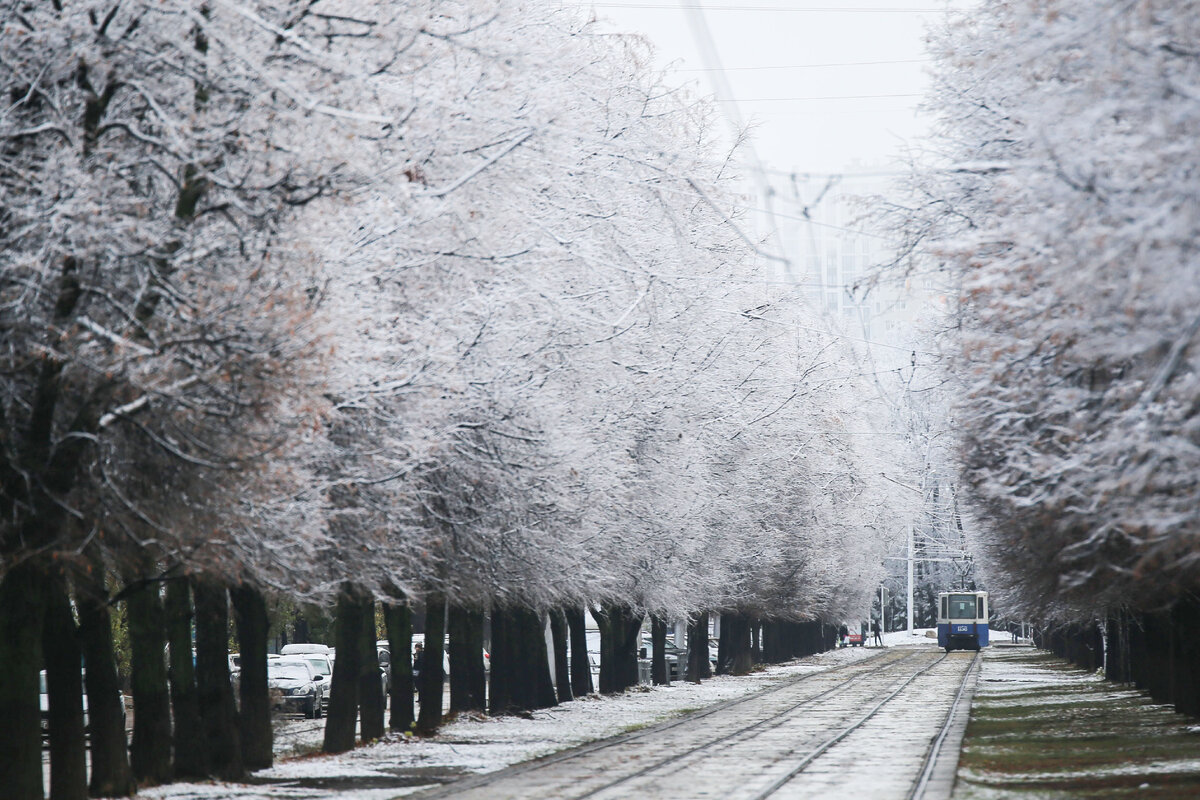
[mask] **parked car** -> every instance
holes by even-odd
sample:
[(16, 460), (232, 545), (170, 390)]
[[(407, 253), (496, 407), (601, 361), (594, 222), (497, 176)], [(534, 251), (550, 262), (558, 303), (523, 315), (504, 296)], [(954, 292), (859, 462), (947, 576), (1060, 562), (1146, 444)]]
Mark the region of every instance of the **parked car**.
[[(674, 681), (682, 679), (686, 670), (687, 660), (687, 648), (678, 648), (669, 640), (665, 643), (664, 656), (668, 672), (669, 681)], [(644, 637), (642, 643), (642, 651), (639, 656), (652, 661), (654, 656), (653, 642), (650, 637)]]
[(321, 709), (322, 713), (327, 709), (329, 700), (332, 695), (332, 679), (333, 663), (327, 654), (319, 653), (305, 653), (284, 657), (289, 660), (294, 659), (301, 659), (310, 663), (316, 671), (324, 680), (325, 690)]
[(232, 687), (236, 703), (238, 703), (240, 709), (240, 681), (241, 675), (240, 658), (240, 654), (231, 652), (228, 656), (228, 661), (231, 687)]
[(307, 718), (319, 718), (323, 713), (327, 703), (326, 699), (330, 681), (307, 659), (295, 656), (268, 659), (268, 688), (280, 690), (280, 705), (286, 711), (303, 713)]
[(293, 655), (321, 654), (330, 655), (334, 649), (327, 645), (314, 643), (291, 643), (283, 646), (280, 651), (280, 655), (288, 656)]
[[(39, 695), (41, 718), (41, 726), (42, 736), (45, 737), (49, 735), (49, 701), (46, 670), (41, 670), (39, 677)], [(83, 717), (83, 722), (86, 730), (89, 723), (88, 710), (88, 703), (86, 691), (82, 693)], [(122, 704), (124, 702), (122, 693)]]
[[(47, 736), (49, 731), (49, 701), (47, 681), (47, 674), (45, 670), (41, 670), (39, 674), (39, 696), (41, 720), (41, 729), (43, 737)], [(88, 696), (85, 688), (81, 696), (83, 716), (83, 723), (86, 731), (89, 725)], [(125, 693), (119, 688), (118, 693), (121, 708), (127, 715), (128, 708)], [(85, 673), (81, 678), (86, 679)]]

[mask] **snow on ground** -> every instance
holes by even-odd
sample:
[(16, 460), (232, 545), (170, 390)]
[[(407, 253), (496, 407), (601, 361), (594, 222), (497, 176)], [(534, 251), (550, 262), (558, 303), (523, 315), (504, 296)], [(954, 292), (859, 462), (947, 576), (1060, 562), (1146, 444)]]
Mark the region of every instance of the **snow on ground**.
[[(529, 715), (491, 718), (481, 715), (459, 719), (445, 725), (437, 736), (426, 739), (390, 734), (378, 743), (335, 756), (318, 755), (324, 730), (321, 721), (288, 722), (277, 729), (277, 751), (307, 754), (277, 758), (275, 767), (255, 773), (247, 783), (174, 784), (147, 790), (138, 796), (168, 800), (301, 800), (388, 800), (429, 787), (435, 780), (419, 780), (422, 773), (441, 776), (494, 771), (515, 763), (664, 721), (673, 717), (770, 687), (780, 680), (867, 658), (876, 652), (874, 648), (844, 648), (765, 669), (743, 677), (717, 676), (698, 685), (680, 682), (664, 687), (639, 687), (617, 696), (592, 695)], [(937, 645), (924, 637), (900, 633), (885, 634), (885, 644), (892, 645)], [(397, 786), (397, 776), (405, 776), (411, 785)]]

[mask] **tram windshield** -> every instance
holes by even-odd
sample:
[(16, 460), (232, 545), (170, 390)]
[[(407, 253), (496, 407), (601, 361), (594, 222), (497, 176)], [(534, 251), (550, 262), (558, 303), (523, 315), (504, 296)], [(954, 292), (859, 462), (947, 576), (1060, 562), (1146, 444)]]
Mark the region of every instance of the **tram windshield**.
[(951, 595), (949, 599), (949, 619), (975, 619), (977, 615), (977, 604), (975, 595)]

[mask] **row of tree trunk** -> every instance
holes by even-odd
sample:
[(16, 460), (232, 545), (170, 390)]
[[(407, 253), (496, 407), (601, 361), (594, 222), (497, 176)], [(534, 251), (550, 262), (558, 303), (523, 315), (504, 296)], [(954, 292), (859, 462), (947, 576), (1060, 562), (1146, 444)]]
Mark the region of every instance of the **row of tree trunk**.
[[(445, 700), (444, 647), (450, 664), (448, 708), (451, 714), (476, 712), (497, 715), (526, 712), (555, 705), (593, 691), (583, 608), (556, 609), (545, 616), (522, 606), (496, 606), (490, 612), (490, 676), (484, 666), (485, 616), (481, 609), (462, 607), (435, 595), (426, 600), (422, 665), (416, 680), (412, 658), (413, 614), (408, 604), (384, 605), (384, 616), (391, 659), (391, 711), (386, 728), (430, 736), (442, 725)], [(361, 719), (361, 741), (376, 739), (384, 732), (378, 687), (373, 600), (350, 585), (344, 586), (337, 607), (337, 657), (324, 748), (326, 752), (344, 752), (355, 745), (354, 722)], [(759, 621), (743, 613), (722, 615), (716, 673), (744, 675), (761, 661), (779, 662), (833, 648), (836, 629), (818, 622)], [(601, 654), (598, 691), (617, 693), (637, 684), (643, 615), (620, 605), (603, 605), (591, 610), (599, 626)], [(711, 676), (707, 613), (691, 621), (686, 679), (697, 682)], [(651, 619), (654, 658), (651, 669), (653, 683), (666, 684), (670, 678), (665, 658), (666, 621)], [(548, 654), (545, 633), (548, 621), (551, 636)]]
[[(13, 686), (45, 664), (49, 692), (51, 800), (131, 795), (137, 787), (188, 778), (236, 779), (272, 764), (271, 707), (267, 685), (268, 613), (263, 595), (251, 586), (230, 587), (207, 577), (182, 577), (134, 584), (120, 594), (126, 605), (131, 649), (131, 687), (135, 713), (132, 741), (127, 742), (112, 636), (112, 603), (102, 576), (23, 583), (11, 572), (0, 590), (25, 591), (42, 632), (37, 638), (12, 620), (0, 620), (0, 658), (23, 654), (27, 668), (12, 670), (13, 682), (0, 682), (0, 707), (17, 710), (16, 723), (0, 734), (0, 782), (15, 800), (42, 798), (40, 710), (20, 707), (13, 698), (33, 696)], [(412, 659), (413, 611), (406, 603), (382, 605), (391, 658), (390, 715), (386, 720), (376, 643), (376, 600), (349, 583), (340, 591), (336, 611), (336, 655), (324, 741), (325, 752), (341, 752), (383, 736), (387, 729), (430, 735), (442, 724), (444, 700), (443, 646), (448, 641), (450, 713), (520, 714), (594, 692), (582, 607), (550, 612), (551, 654), (547, 654), (545, 616), (518, 605), (492, 608), (490, 677), (484, 664), (485, 618), (482, 610), (458, 606), (434, 595), (426, 601), (424, 664), (415, 681)], [(832, 627), (815, 622), (760, 621), (741, 613), (722, 615), (716, 673), (746, 675), (758, 661), (779, 662), (833, 647)], [(643, 616), (622, 605), (605, 605), (592, 610), (601, 632), (600, 692), (616, 693), (638, 684)], [(691, 621), (685, 679), (697, 682), (711, 675), (707, 613)], [(666, 621), (652, 618), (652, 682), (665, 685), (670, 679), (665, 657)], [(240, 692), (236, 703), (227, 666), (231, 611), (241, 656)], [(90, 718), (91, 776), (87, 780), (82, 695), (86, 690)], [(85, 687), (78, 665), (87, 664)]]
[(1052, 627), (1035, 636), (1035, 644), (1089, 671), (1103, 669), (1107, 678), (1115, 682), (1131, 684), (1147, 692), (1156, 702), (1173, 705), (1178, 712), (1200, 717), (1200, 642), (1195, 634), (1200, 628), (1200, 601), (1189, 596), (1168, 610), (1155, 612), (1116, 611), (1103, 620)]
[[(266, 667), (268, 624), (266, 603), (261, 593), (250, 586), (229, 587), (209, 577), (182, 577), (133, 583), (116, 598), (111, 598), (101, 568), (69, 576), (64, 571), (26, 577), (9, 573), (0, 591), (21, 592), (30, 607), (26, 620), (0, 620), (0, 669), (12, 679), (0, 682), (0, 709), (6, 724), (0, 727), (0, 784), (7, 799), (43, 799), (40, 708), (36, 704), (39, 668), (46, 671), (51, 800), (130, 796), (136, 788), (182, 778), (238, 779), (248, 771), (272, 764), (272, 736)], [(131, 655), (131, 691), (136, 714), (131, 742), (126, 735), (126, 715), (116, 663), (111, 609), (117, 598), (125, 600)], [(231, 684), (228, 657), (231, 605), (243, 662), (238, 709)], [(90, 737), (91, 779), (85, 766)], [(83, 709), (87, 697), (87, 738)]]

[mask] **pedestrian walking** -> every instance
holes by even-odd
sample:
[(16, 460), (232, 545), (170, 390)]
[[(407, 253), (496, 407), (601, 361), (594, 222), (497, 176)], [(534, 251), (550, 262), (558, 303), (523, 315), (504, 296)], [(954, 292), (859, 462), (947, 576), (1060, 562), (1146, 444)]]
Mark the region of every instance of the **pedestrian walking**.
[(418, 642), (415, 645), (412, 664), (412, 672), (414, 679), (419, 678), (423, 664), (424, 658), (424, 652), (423, 643)]
[(874, 639), (874, 642), (880, 647), (884, 646), (882, 641), (880, 624), (878, 620), (872, 620), (871, 626)]
[(842, 623), (838, 631), (839, 641), (839, 647), (846, 647), (846, 640), (849, 634), (848, 626), (844, 623)]

